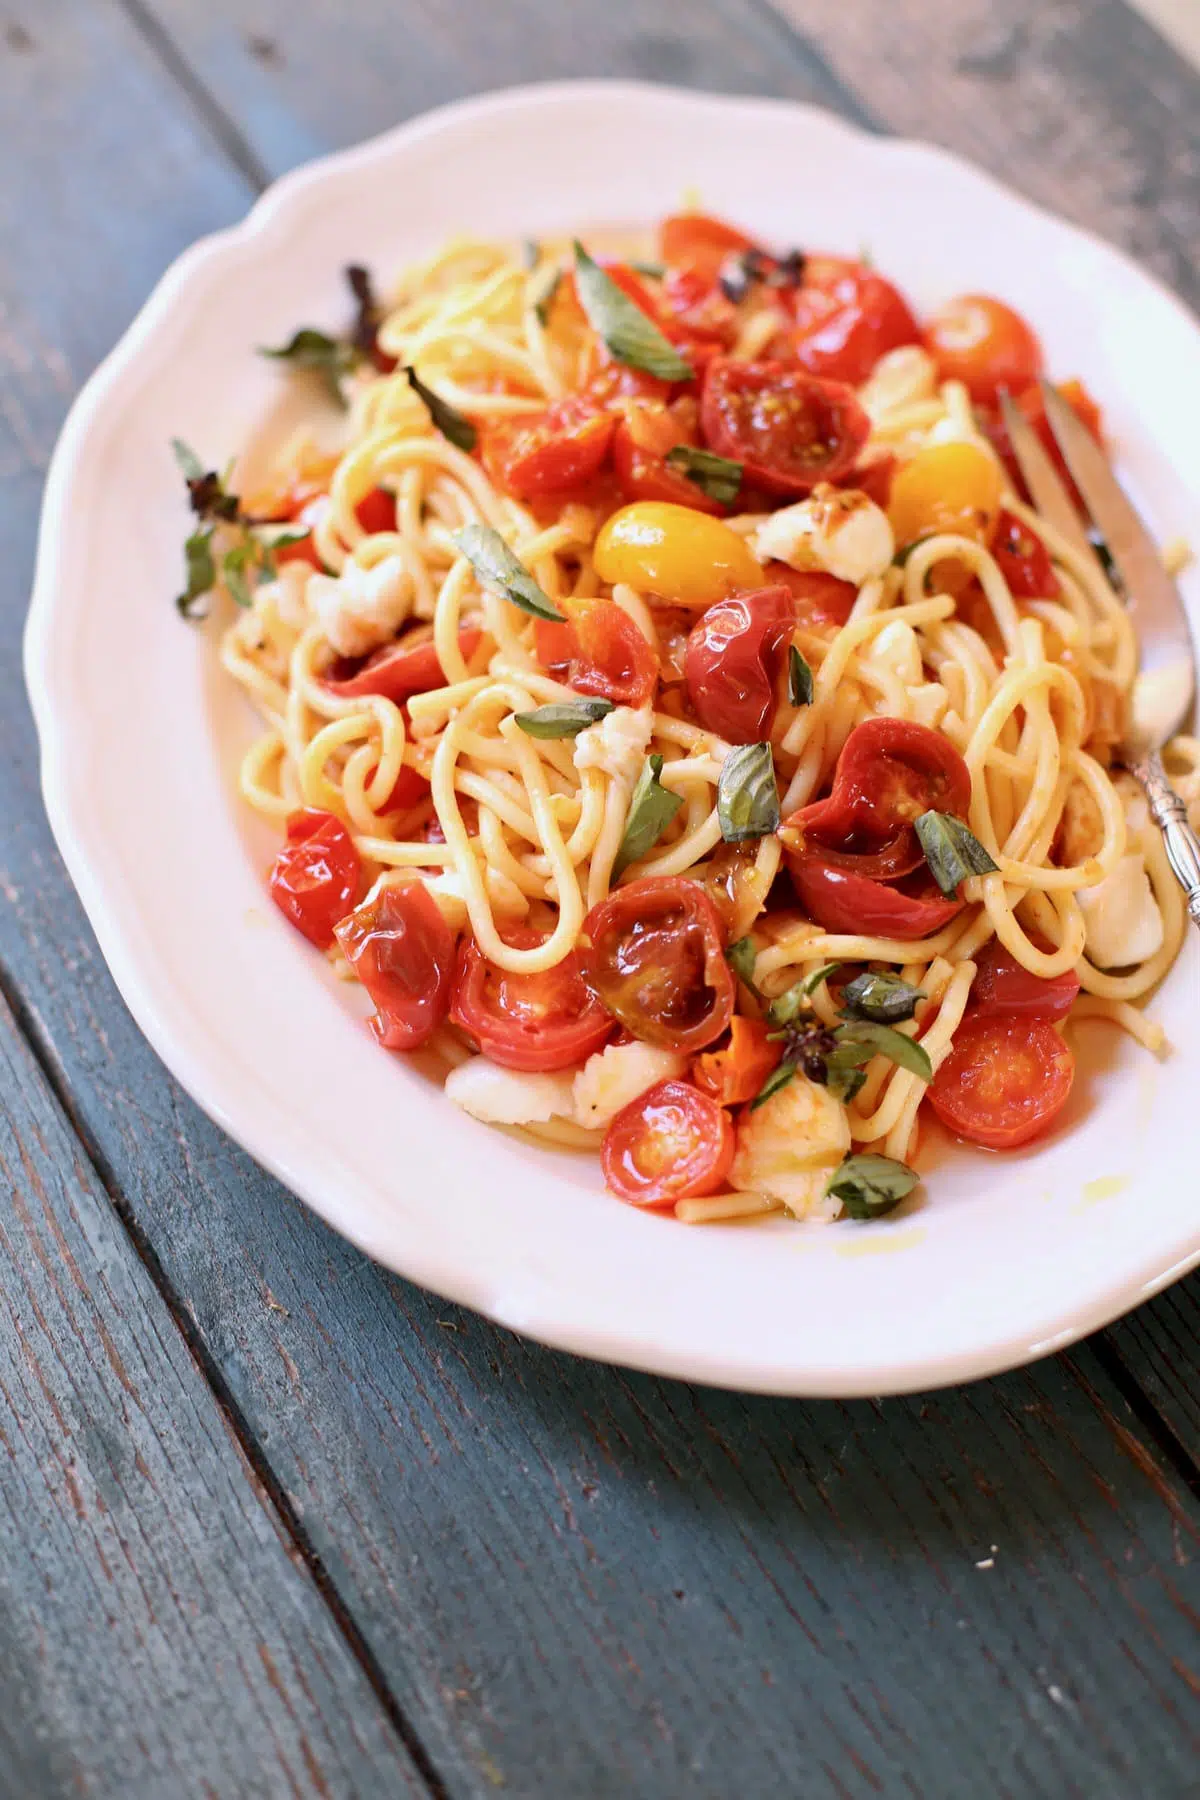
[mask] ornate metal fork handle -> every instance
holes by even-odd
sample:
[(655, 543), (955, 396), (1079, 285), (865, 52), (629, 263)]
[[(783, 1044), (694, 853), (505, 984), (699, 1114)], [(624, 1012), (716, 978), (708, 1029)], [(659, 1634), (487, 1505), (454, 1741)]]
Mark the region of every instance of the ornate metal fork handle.
[(1200, 838), (1188, 823), (1186, 804), (1172, 787), (1166, 775), (1159, 753), (1155, 751), (1126, 765), (1144, 789), (1151, 814), (1161, 831), (1170, 865), (1185, 895), (1189, 916), (1200, 927)]

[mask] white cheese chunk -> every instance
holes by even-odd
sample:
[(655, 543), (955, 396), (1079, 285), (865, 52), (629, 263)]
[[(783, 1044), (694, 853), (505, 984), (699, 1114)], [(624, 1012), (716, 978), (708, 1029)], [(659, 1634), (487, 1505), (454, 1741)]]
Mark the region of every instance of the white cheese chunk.
[(413, 605), (414, 585), (402, 557), (392, 554), (368, 569), (351, 559), (337, 578), (316, 573), (309, 578), (308, 599), (333, 650), (345, 657), (363, 656), (389, 640), (408, 616)]
[(573, 756), (576, 768), (581, 771), (594, 767), (632, 787), (639, 777), (653, 731), (653, 709), (648, 706), (640, 709), (618, 706), (598, 722), (582, 730), (575, 739)]
[(865, 654), (868, 659), (890, 670), (906, 689), (911, 718), (928, 727), (936, 728), (947, 708), (949, 696), (942, 684), (928, 680), (924, 672), (919, 638), (907, 620), (893, 620), (879, 632)]
[(826, 1199), (823, 1189), (831, 1174), (849, 1152), (851, 1140), (847, 1113), (840, 1099), (799, 1072), (758, 1109), (744, 1112), (738, 1124), (736, 1150), (729, 1181), (734, 1190), (767, 1194), (781, 1201), (795, 1216), (803, 1218), (833, 1218), (840, 1209), (840, 1201)]
[(499, 1067), (484, 1056), (475, 1056), (449, 1072), (444, 1085), (446, 1095), (470, 1115), (486, 1123), (509, 1124), (527, 1124), (547, 1121), (553, 1117), (570, 1118), (572, 1111), (573, 1072), (535, 1073), (519, 1072)]
[(1086, 924), (1086, 952), (1096, 967), (1104, 969), (1140, 963), (1157, 954), (1164, 942), (1164, 926), (1141, 853), (1130, 852), (1121, 858), (1110, 875), (1096, 885), (1078, 890), (1077, 896)]
[(920, 345), (904, 345), (887, 352), (878, 360), (866, 382), (858, 390), (859, 399), (872, 418), (876, 419), (888, 412), (933, 398), (937, 389), (937, 369), (932, 357)]
[(820, 569), (857, 586), (882, 573), (891, 565), (895, 550), (893, 532), (886, 514), (867, 495), (856, 489), (839, 489), (821, 483), (807, 499), (772, 514), (758, 527), (753, 547), (760, 561), (780, 560), (797, 569)]
[(574, 1116), (581, 1126), (602, 1130), (621, 1109), (657, 1083), (684, 1075), (689, 1059), (680, 1053), (641, 1042), (608, 1046), (591, 1056), (574, 1079)]

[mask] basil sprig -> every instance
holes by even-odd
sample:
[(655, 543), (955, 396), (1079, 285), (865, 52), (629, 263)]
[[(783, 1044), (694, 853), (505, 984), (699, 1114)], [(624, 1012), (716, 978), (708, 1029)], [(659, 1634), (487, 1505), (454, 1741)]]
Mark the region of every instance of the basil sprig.
[(403, 371), (413, 390), (425, 405), (436, 428), (449, 442), (468, 454), (474, 449), (478, 434), (474, 424), (421, 380), (413, 366), (406, 364)]
[(355, 264), (346, 267), (344, 274), (356, 304), (355, 317), (348, 336), (335, 337), (315, 327), (299, 327), (285, 344), (273, 347), (260, 347), (260, 355), (288, 363), (294, 369), (319, 375), (337, 404), (344, 408), (347, 403), (342, 383), (364, 360), (385, 372), (394, 366), (392, 359), (385, 357), (379, 349), (376, 335), (384, 313), (374, 294), (370, 273), (364, 266)]
[(912, 1018), (918, 1001), (924, 997), (922, 991), (889, 972), (864, 971), (842, 989), (842, 1010), (846, 1016), (887, 1024), (895, 1024)]
[(574, 245), (576, 290), (588, 321), (618, 361), (668, 381), (691, 380), (695, 372), (661, 330), (605, 272), (577, 240)]
[(832, 1030), (827, 1029), (808, 1004), (812, 993), (839, 965), (833, 963), (813, 971), (772, 1002), (767, 1012), (770, 1039), (783, 1044), (781, 1061), (751, 1104), (757, 1107), (786, 1084), (798, 1070), (848, 1102), (865, 1084), (865, 1066), (879, 1053), (928, 1082), (932, 1077), (932, 1065), (926, 1049), (914, 1040), (882, 1023), (855, 1018), (846, 1019)]
[(514, 715), (516, 724), (527, 734), (538, 739), (560, 739), (575, 736), (613, 711), (613, 702), (599, 698), (589, 698), (571, 702), (547, 704), (532, 711)]
[(683, 797), (663, 787), (659, 780), (663, 764), (662, 754), (652, 753), (647, 757), (631, 798), (624, 831), (614, 864), (614, 874), (618, 875), (630, 864), (637, 861), (656, 843), (683, 805)]
[(668, 466), (681, 473), (711, 499), (725, 505), (735, 502), (743, 477), (743, 464), (703, 449), (681, 444), (670, 450), (665, 459)]
[(717, 792), (717, 812), (722, 836), (726, 842), (737, 843), (770, 835), (779, 828), (780, 807), (771, 746), (768, 741), (735, 747), (727, 755), (721, 767)]
[(818, 966), (769, 1004), (767, 1016), (771, 1024), (778, 1027), (792, 1023), (806, 1007), (817, 988), (842, 966), (838, 961)]
[[(180, 439), (172, 439), (172, 449), (187, 486), (189, 503), (199, 523), (184, 541), (185, 587), (175, 600), (178, 612), (193, 623), (207, 616), (206, 599), (221, 578), (234, 601), (245, 608), (251, 606), (254, 586), (277, 575), (276, 549), (307, 537), (307, 530), (292, 530), (276, 524), (273, 537), (261, 535), (272, 523), (244, 513), (239, 496), (226, 487), (227, 476), (206, 468), (194, 451)], [(214, 545), (219, 530), (224, 548), (218, 560)]]
[(915, 829), (928, 865), (940, 890), (948, 898), (955, 898), (960, 883), (970, 876), (997, 872), (998, 866), (964, 821), (953, 815), (928, 810), (915, 820)]
[(933, 1070), (928, 1053), (919, 1042), (885, 1024), (863, 1019), (849, 1019), (835, 1029), (837, 1046), (832, 1055), (837, 1058), (839, 1067), (859, 1066), (867, 1063), (877, 1054), (884, 1055), (899, 1066), (912, 1072), (926, 1082), (932, 1080)]
[(814, 682), (811, 668), (797, 647), (793, 643), (789, 646), (788, 663), (788, 692), (790, 704), (797, 707), (806, 706), (812, 703), (814, 691)]
[(495, 529), (479, 522), (471, 522), (454, 534), (454, 542), (471, 564), (480, 583), (521, 609), (538, 617), (563, 623), (563, 616)]
[(850, 1156), (834, 1172), (826, 1186), (825, 1193), (841, 1201), (845, 1214), (852, 1219), (867, 1220), (881, 1217), (893, 1210), (918, 1184), (919, 1176), (906, 1164), (878, 1154), (868, 1153)]

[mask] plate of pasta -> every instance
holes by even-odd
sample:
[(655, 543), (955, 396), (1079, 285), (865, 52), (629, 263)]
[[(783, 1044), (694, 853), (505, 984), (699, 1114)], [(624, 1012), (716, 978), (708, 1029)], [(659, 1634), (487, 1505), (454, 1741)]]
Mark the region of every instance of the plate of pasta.
[[(1185, 1113), (1199, 1043), (1196, 941), (1144, 800), (1116, 756), (1138, 696), (1138, 643), (1102, 553), (1082, 555), (1029, 501), (1000, 410), (1008, 394), (1056, 456), (1040, 380), (1051, 381), (1120, 468), (1174, 566), (1196, 504), (1192, 434), (1200, 408), (1200, 334), (1176, 301), (1121, 256), (936, 149), (870, 138), (802, 106), (593, 82), (516, 91), (454, 106), (285, 178), (238, 225), (180, 260), (72, 411), (49, 478), (26, 656), (52, 825), (119, 985), (155, 1048), (206, 1110), (329, 1222), (397, 1271), (552, 1344), (666, 1373), (773, 1391), (845, 1395), (910, 1389), (986, 1373), (1055, 1348), (1127, 1307), (1198, 1260)], [(1183, 734), (1167, 750), (1180, 791), (1200, 812), (1200, 743)], [(821, 168), (819, 184), (777, 179), (786, 168)]]

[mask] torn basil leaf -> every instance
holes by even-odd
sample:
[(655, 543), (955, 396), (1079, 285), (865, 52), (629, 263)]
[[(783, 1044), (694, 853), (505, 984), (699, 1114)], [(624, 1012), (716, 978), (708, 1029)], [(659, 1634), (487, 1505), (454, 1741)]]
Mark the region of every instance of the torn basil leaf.
[(356, 314), (350, 335), (349, 344), (360, 356), (373, 362), (375, 366), (385, 372), (394, 366), (394, 360), (381, 355), (377, 340), (378, 328), (382, 321), (384, 310), (375, 297), (370, 271), (364, 265), (352, 264), (345, 267), (344, 275), (356, 304)]
[(261, 548), (248, 534), (245, 539), (225, 553), (221, 561), (222, 579), (229, 594), (240, 607), (247, 608), (252, 604), (252, 593), (248, 575), (260, 562)]
[(454, 534), (454, 542), (470, 562), (481, 584), (523, 610), (544, 619), (563, 623), (563, 616), (495, 529), (482, 523), (472, 522)]
[(937, 533), (927, 532), (921, 534), (897, 550), (893, 558), (893, 566), (903, 569), (914, 552)]
[(998, 866), (964, 821), (953, 815), (928, 810), (916, 819), (915, 828), (927, 863), (939, 888), (947, 898), (954, 898), (961, 882), (970, 876), (997, 872)]
[(817, 988), (843, 966), (838, 960), (819, 966), (804, 977), (801, 984), (806, 995), (810, 996), (816, 992)]
[(796, 646), (792, 643), (789, 647), (788, 664), (788, 690), (790, 703), (795, 707), (806, 706), (812, 703), (814, 690), (813, 675), (810, 667)]
[(588, 321), (618, 361), (668, 381), (683, 381), (693, 379), (694, 370), (659, 328), (589, 255), (577, 240), (574, 245), (576, 290)]
[(770, 1002), (767, 1011), (767, 1020), (774, 1027), (782, 1029), (793, 1024), (801, 1013), (808, 1010), (807, 1005), (809, 993), (803, 980), (799, 980)]
[(335, 338), (313, 327), (300, 327), (286, 343), (276, 347), (260, 346), (260, 354), (272, 359), (285, 362), (298, 371), (313, 373), (320, 377), (334, 401), (343, 408), (348, 404), (341, 383), (358, 365), (360, 353), (356, 346)]
[(656, 843), (683, 805), (683, 797), (661, 786), (659, 779), (663, 765), (663, 755), (654, 752), (647, 757), (631, 799), (624, 832), (613, 867), (614, 875), (618, 875), (630, 864), (639, 860)]
[(740, 980), (753, 992), (757, 992), (754, 979), (757, 953), (751, 936), (747, 935), (728, 946), (725, 953), (726, 959)]
[(199, 621), (207, 615), (208, 607), (201, 603), (215, 585), (216, 573), (211, 544), (215, 528), (210, 526), (191, 533), (185, 541), (185, 590), (177, 597), (176, 606), (181, 615), (190, 621)]
[(842, 1011), (847, 1016), (885, 1024), (895, 1024), (912, 1018), (918, 1001), (923, 997), (923, 992), (892, 973), (867, 971), (855, 978), (842, 989)]
[(796, 1064), (783, 1060), (767, 1077), (758, 1093), (750, 1103), (750, 1110), (756, 1110), (791, 1081), (797, 1072)]
[(171, 445), (174, 456), (179, 467), (189, 485), (193, 482), (203, 480), (206, 474), (205, 467), (196, 454), (184, 441), (178, 438), (171, 438)]
[(932, 1080), (933, 1070), (928, 1053), (919, 1042), (887, 1025), (868, 1020), (851, 1019), (838, 1026), (835, 1031), (836, 1047), (829, 1055), (827, 1062), (839, 1068), (861, 1066), (878, 1054), (884, 1055), (899, 1066), (912, 1072), (926, 1082)]
[(725, 505), (731, 505), (735, 500), (742, 482), (743, 465), (709, 451), (686, 445), (678, 445), (669, 451), (665, 459), (667, 465), (681, 473), (711, 499)]
[(860, 1066), (829, 1065), (831, 1060), (827, 1059), (826, 1066), (825, 1083), (831, 1094), (848, 1104), (857, 1094), (866, 1083), (866, 1070)]
[(563, 271), (558, 265), (552, 265), (547, 271), (545, 278), (541, 284), (533, 304), (533, 309), (540, 325), (545, 328), (548, 323), (551, 309), (562, 279)]
[(596, 698), (564, 703), (551, 703), (529, 712), (514, 715), (516, 724), (530, 736), (540, 739), (559, 739), (574, 736), (612, 711), (614, 703), (604, 699)]
[(413, 366), (405, 365), (404, 372), (411, 387), (425, 405), (436, 429), (457, 448), (468, 453), (474, 449), (477, 439), (477, 431), (475, 425), (422, 381)]
[(825, 1191), (827, 1195), (839, 1199), (847, 1216), (859, 1220), (879, 1218), (892, 1210), (918, 1185), (919, 1177), (908, 1165), (878, 1154), (867, 1153), (848, 1157), (830, 1178)]
[(722, 836), (726, 842), (737, 843), (770, 835), (779, 828), (780, 806), (770, 742), (738, 746), (729, 752), (721, 766), (717, 792), (717, 812)]

